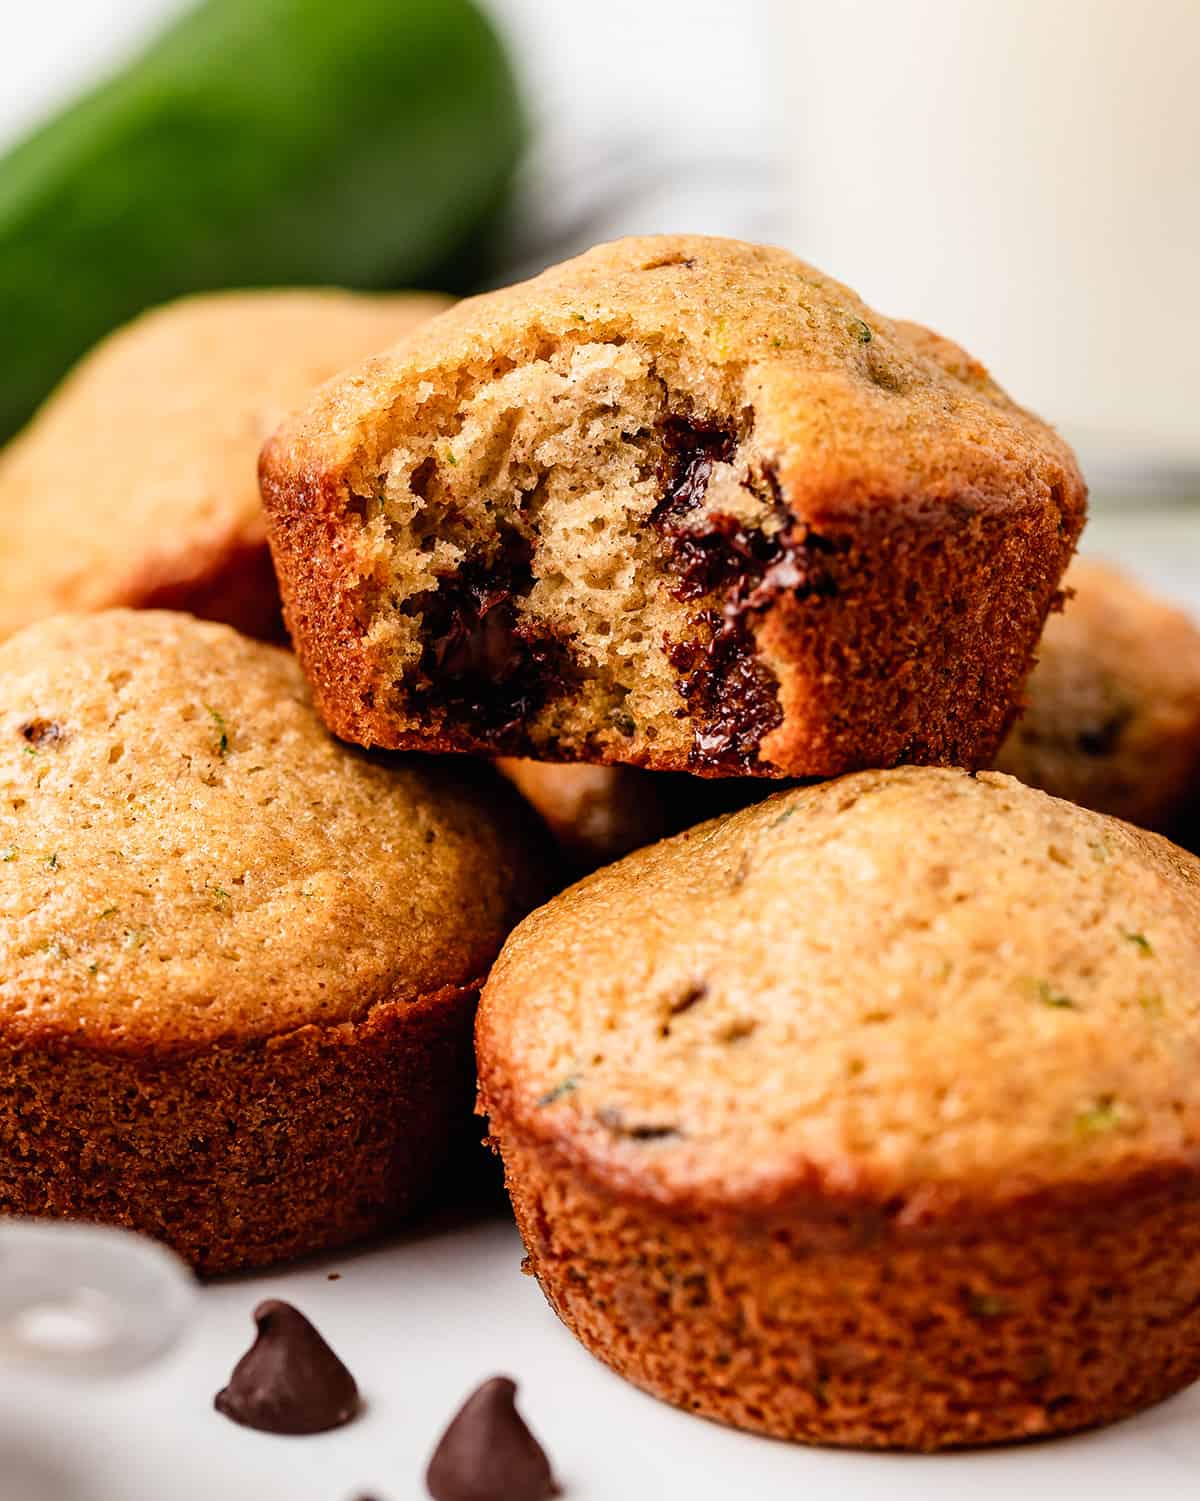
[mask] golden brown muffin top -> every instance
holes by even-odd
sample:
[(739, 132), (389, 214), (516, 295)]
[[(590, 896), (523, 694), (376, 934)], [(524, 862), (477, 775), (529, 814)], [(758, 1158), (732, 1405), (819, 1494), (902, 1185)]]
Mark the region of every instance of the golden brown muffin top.
[(1144, 826), (1168, 830), (1184, 804), (1200, 794), (1200, 629), (1187, 615), (1134, 583), (1118, 569), (1089, 557), (1075, 560), (1063, 583), (1074, 592), (1062, 614), (1049, 618), (1040, 644), (1038, 663), (1026, 686), (1027, 706), (996, 759), (998, 768), (1056, 795)]
[(332, 740), (319, 725), (293, 657), (216, 625), (164, 612), (114, 612), (59, 617), (31, 626), (0, 646), (0, 1023), (5, 1039), (54, 1040), (133, 1052), (163, 1051), (358, 1019), (380, 998), (414, 999), (482, 976), (510, 925), (530, 905), (533, 853), (497, 782), (473, 788), (466, 773), (412, 757), (381, 764)]
[(390, 345), (448, 303), (435, 295), (370, 296), (329, 290), (280, 290), (199, 295), (153, 310), (111, 335), (76, 367), (26, 428), (0, 455), (0, 636), (55, 611), (134, 604), (158, 590), (181, 586), (210, 573), (230, 551), (264, 544), (265, 529), (257, 483), (257, 455), (263, 440), (312, 387), (376, 349)]
[(1057, 507), (1072, 532), (1085, 503), (1085, 488), (1069, 448), (1050, 428), (1012, 402), (958, 345), (913, 325), (893, 321), (865, 305), (854, 292), (782, 249), (713, 237), (664, 234), (605, 243), (524, 283), (462, 302), (426, 325), (402, 348), (377, 356), (323, 388), (270, 442), (265, 461), (274, 472), (317, 474), (342, 471), (357, 493), (368, 494), (398, 431), (442, 431), (477, 387), (506, 369), (565, 346), (629, 342), (651, 351), (674, 397), (687, 397), (693, 418), (735, 422), (753, 436), (795, 515), (808, 520), (869, 506), (931, 505), (947, 498), (977, 506), (1009, 505), (1016, 497), (1040, 497)]
[(477, 1027), (483, 1104), (511, 1125), (561, 1149), (576, 1166), (623, 1191), (696, 1206), (904, 1200), (915, 1218), (951, 1204), (991, 1204), (1046, 1187), (1119, 1179), (1142, 1168), (1193, 1162), (1200, 1135), (1200, 862), (1161, 839), (1032, 790), (999, 774), (901, 767), (789, 791), (638, 853), (584, 880), (529, 917), (509, 939), (486, 988)]

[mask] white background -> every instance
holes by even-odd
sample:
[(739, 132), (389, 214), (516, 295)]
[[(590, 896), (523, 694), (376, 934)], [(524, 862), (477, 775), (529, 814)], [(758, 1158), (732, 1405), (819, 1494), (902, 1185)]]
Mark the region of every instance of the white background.
[(1187, 490), (1200, 501), (1200, 91), (1200, 4), (1191, 0), (784, 0), (779, 12), (791, 20), (782, 54), (792, 70), (778, 85), (797, 177), (792, 242), (886, 311), (929, 323), (964, 343), (1023, 401), (1062, 427), (1081, 450), (1091, 479)]

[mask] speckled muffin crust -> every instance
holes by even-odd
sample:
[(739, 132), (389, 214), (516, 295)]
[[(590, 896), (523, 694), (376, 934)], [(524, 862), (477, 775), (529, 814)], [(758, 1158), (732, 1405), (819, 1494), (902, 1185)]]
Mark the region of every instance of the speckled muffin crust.
[(1001, 774), (901, 767), (788, 791), (632, 856), (582, 881), (529, 917), (509, 939), (485, 989), (476, 1028), (481, 1110), (488, 1113), (532, 1269), (561, 1319), (603, 1361), (659, 1398), (737, 1426), (793, 1440), (866, 1447), (932, 1449), (1044, 1435), (1112, 1420), (1165, 1396), (1200, 1375), (1200, 863), (1162, 838), (1034, 791)]
[(267, 638), (283, 634), (278, 594), (267, 545), (257, 481), (257, 453), (268, 434), (319, 382), (395, 341), (448, 303), (434, 295), (369, 296), (322, 289), (201, 294), (158, 308), (113, 334), (86, 357), (0, 457), (0, 637), (55, 612), (125, 606), (179, 608)]
[(473, 786), (465, 763), (456, 770), (406, 758), (382, 765), (327, 737), (291, 655), (179, 614), (115, 611), (39, 622), (0, 645), (0, 1212), (90, 1219), (134, 1227), (166, 1241), (206, 1273), (262, 1264), (348, 1241), (413, 1209), (435, 1180), (457, 1131), (470, 1126), (472, 1021), (478, 986), (508, 929), (540, 893), (537, 839), (496, 780)]
[(1146, 827), (1174, 834), (1200, 798), (1200, 630), (1187, 615), (1134, 583), (1118, 569), (1090, 557), (1074, 561), (1065, 580), (1074, 592), (1062, 614), (1049, 619), (1038, 653), (1038, 663), (1027, 684), (1025, 710), (1000, 751), (997, 767), (1052, 794)]
[(362, 744), (630, 764), (709, 775), (812, 776), (901, 761), (985, 764), (994, 756), (1084, 516), (1085, 490), (1070, 450), (1050, 429), (1013, 403), (957, 345), (868, 309), (851, 291), (781, 250), (704, 237), (662, 236), (605, 244), (524, 284), (466, 302), (430, 322), (409, 343), (330, 384), (265, 446), (261, 478), (289, 625), (324, 718), (338, 734)]

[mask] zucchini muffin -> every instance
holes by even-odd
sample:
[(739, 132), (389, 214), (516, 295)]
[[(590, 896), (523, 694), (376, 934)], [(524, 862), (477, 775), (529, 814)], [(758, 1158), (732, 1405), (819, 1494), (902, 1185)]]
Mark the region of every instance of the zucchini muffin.
[(932, 1449), (1044, 1435), (1113, 1420), (1174, 1392), (1200, 1372), (1200, 863), (1162, 838), (1034, 791), (1000, 774), (901, 767), (788, 791), (637, 854), (584, 880), (529, 917), (509, 939), (485, 989), (476, 1030), (481, 1095), (534, 1272), (559, 1316), (593, 1353), (648, 1392), (709, 1417), (780, 1438), (861, 1447)]
[(1065, 580), (1074, 592), (1062, 614), (1049, 620), (1027, 688), (1025, 710), (999, 753), (997, 767), (1053, 794), (1149, 828), (1175, 833), (1187, 809), (1200, 797), (1200, 631), (1188, 616), (1137, 585), (1116, 568), (1088, 557), (1074, 561)]
[(498, 758), (496, 767), (517, 789), (538, 814), (572, 866), (578, 870), (590, 870), (660, 838), (668, 832), (668, 810), (661, 788), (663, 778), (628, 767), (539, 762), (520, 758)]
[(403, 336), (448, 302), (433, 295), (367, 296), (321, 289), (202, 294), (153, 310), (112, 335), (84, 359), (0, 457), (0, 637), (53, 612), (124, 606), (177, 608), (230, 623), (254, 635), (279, 636), (283, 628), (257, 483), (257, 455), (264, 438), (316, 384)]
[(205, 1273), (258, 1265), (345, 1242), (407, 1214), (430, 1189), (459, 1133), (471, 1129), (471, 1029), (478, 987), (508, 929), (540, 893), (537, 840), (486, 767), (474, 787), (466, 763), (454, 770), (406, 758), (383, 764), (330, 740), (312, 711), (299, 669), (289, 654), (183, 615), (115, 611), (38, 622), (0, 647), (0, 1212), (85, 1219), (133, 1227), (167, 1242)]
[(527, 283), (458, 304), (397, 349), (328, 385), (265, 446), (262, 487), (289, 627), (327, 724), (358, 744), (629, 764), (708, 775), (815, 776), (904, 761), (985, 764), (995, 755), (1084, 517), (1085, 489), (1071, 452), (1050, 428), (1016, 406), (957, 345), (872, 311), (853, 292), (781, 250), (704, 237), (662, 236), (606, 244)]
[(593, 765), (585, 763), (547, 763), (515, 758), (498, 758), (496, 767), (514, 784), (538, 814), (558, 844), (568, 864), (578, 872), (592, 870), (663, 837), (767, 796), (773, 785), (758, 778), (738, 777), (714, 779), (685, 774), (655, 773), (632, 767)]

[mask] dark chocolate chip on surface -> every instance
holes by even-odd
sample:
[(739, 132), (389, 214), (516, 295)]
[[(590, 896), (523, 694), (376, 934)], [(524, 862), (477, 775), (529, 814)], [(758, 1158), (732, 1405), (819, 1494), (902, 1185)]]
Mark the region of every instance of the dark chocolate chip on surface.
[(546, 1501), (563, 1493), (554, 1478), (548, 1458), (515, 1408), (516, 1383), (507, 1377), (495, 1377), (485, 1382), (471, 1395), (445, 1431), (427, 1468), (426, 1486), (434, 1501)]
[(53, 744), (64, 737), (63, 727), (54, 721), (39, 717), (24, 722), (18, 729), (22, 737), (30, 746), (41, 747)]
[(239, 1424), (275, 1434), (303, 1435), (326, 1431), (349, 1422), (359, 1410), (359, 1394), (353, 1376), (307, 1318), (294, 1307), (282, 1301), (268, 1300), (258, 1305), (253, 1315), (258, 1331), (254, 1344), (239, 1360), (226, 1387), (214, 1398), (215, 1409)]

